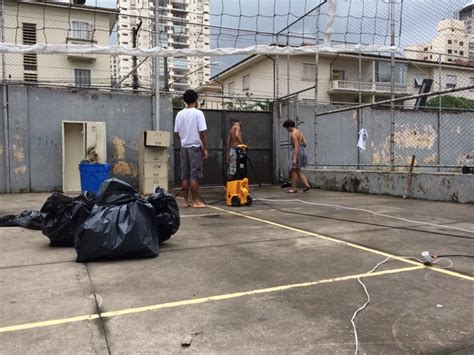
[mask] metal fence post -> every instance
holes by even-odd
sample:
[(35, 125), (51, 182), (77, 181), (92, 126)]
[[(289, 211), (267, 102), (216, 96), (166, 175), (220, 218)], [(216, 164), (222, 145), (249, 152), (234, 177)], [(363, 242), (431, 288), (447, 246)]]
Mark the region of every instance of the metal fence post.
[[(154, 80), (155, 92), (155, 109), (153, 122), (154, 130), (160, 130), (160, 57), (156, 54), (155, 61), (155, 76)], [(154, 18), (155, 22), (155, 47), (160, 47), (160, 41), (159, 36), (160, 32), (159, 21), (159, 6), (160, 0), (155, 0), (154, 2), (155, 14)]]
[(318, 95), (319, 89), (318, 91), (319, 73), (319, 54), (320, 53), (316, 52), (315, 57), (315, 78), (314, 101), (314, 144), (315, 164), (315, 168), (319, 167), (318, 166), (318, 154), (319, 150), (318, 135), (318, 114), (317, 116), (318, 110)]
[[(395, 103), (394, 101), (395, 97), (394, 93), (395, 87), (394, 77), (395, 71), (395, 54), (392, 50), (391, 57), (391, 64), (390, 68), (391, 82), (390, 93), (391, 91), (390, 114), (390, 171), (394, 171), (395, 159), (394, 150), (395, 144), (394, 140), (395, 134)], [(390, 0), (391, 8), (391, 12), (390, 17), (391, 21), (390, 25), (391, 31), (391, 46), (393, 47), (395, 44), (395, 0)]]
[[(440, 126), (441, 122), (442, 109), (442, 105), (441, 94), (438, 98), (439, 104), (438, 104), (437, 125), (437, 163), (438, 167), (437, 169), (438, 173), (440, 171), (441, 157), (440, 158), (441, 153), (440, 148), (441, 150), (441, 134), (440, 136), (441, 130)], [(441, 91), (442, 85), (442, 65), (441, 56), (440, 54), (438, 58), (439, 66), (439, 91)]]
[[(8, 107), (8, 101), (6, 73), (6, 56), (3, 52), (1, 56), (2, 62), (2, 108), (4, 131), (4, 142), (5, 148), (4, 152), (5, 160), (5, 183), (6, 193), (10, 193), (10, 162), (9, 139), (9, 130)], [(1, 40), (3, 44), (5, 41), (5, 14), (4, 16), (5, 8), (4, 1), (2, 1), (0, 11), (1, 9), (0, 20)]]

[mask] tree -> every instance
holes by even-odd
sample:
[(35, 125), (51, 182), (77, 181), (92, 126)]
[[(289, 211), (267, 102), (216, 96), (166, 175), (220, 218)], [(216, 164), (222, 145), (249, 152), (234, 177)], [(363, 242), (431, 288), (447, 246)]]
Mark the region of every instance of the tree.
[[(450, 95), (441, 96), (441, 108), (462, 109), (469, 109), (474, 110), (474, 100), (463, 97), (458, 97)], [(436, 96), (438, 97), (434, 97), (427, 101), (426, 106), (431, 107), (438, 108), (440, 105), (440, 96)]]

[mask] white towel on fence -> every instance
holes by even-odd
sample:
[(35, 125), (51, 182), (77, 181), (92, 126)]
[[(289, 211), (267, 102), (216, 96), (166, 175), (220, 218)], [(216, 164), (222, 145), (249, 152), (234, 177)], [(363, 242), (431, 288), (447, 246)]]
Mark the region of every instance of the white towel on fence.
[(360, 149), (365, 150), (366, 150), (366, 145), (368, 137), (368, 133), (366, 129), (364, 128), (362, 128), (359, 132), (359, 137), (357, 145)]

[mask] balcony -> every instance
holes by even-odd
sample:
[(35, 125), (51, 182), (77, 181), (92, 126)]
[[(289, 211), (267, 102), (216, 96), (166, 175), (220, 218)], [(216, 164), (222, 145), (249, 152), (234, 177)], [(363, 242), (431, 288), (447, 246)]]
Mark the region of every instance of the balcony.
[(182, 0), (172, 0), (171, 3), (173, 7), (173, 9), (181, 10), (185, 10), (187, 6), (186, 2)]
[[(360, 82), (356, 81), (336, 80), (332, 80), (331, 83), (331, 87), (330, 92), (336, 93), (337, 92), (359, 92), (359, 89), (362, 93), (381, 94), (379, 93), (391, 94), (391, 82)], [(408, 89), (407, 85), (403, 84), (397, 84), (397, 82), (394, 86), (394, 94), (408, 94)]]

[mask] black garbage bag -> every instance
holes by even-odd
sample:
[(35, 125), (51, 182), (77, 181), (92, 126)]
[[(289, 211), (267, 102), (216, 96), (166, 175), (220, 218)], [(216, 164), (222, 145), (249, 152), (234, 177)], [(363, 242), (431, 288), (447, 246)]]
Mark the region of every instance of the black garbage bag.
[(42, 220), (40, 211), (34, 210), (26, 210), (17, 215), (7, 215), (0, 218), (0, 227), (17, 226), (35, 230), (41, 230), (42, 226)]
[(174, 196), (163, 189), (159, 187), (155, 189), (155, 193), (148, 197), (147, 201), (153, 205), (155, 209), (156, 223), (157, 223), (159, 238), (159, 244), (171, 238), (171, 236), (178, 231), (180, 224), (180, 217), (178, 205)]
[(74, 198), (69, 197), (61, 193), (57, 192), (51, 195), (44, 204), (40, 211), (43, 223), (42, 226), (42, 233), (50, 239), (50, 246), (61, 246), (70, 247), (74, 246), (74, 242), (75, 234), (80, 225), (89, 217), (94, 203), (92, 194), (86, 192)]
[(462, 169), (462, 174), (474, 174), (474, 167), (463, 166)]
[(158, 232), (155, 217), (155, 211), (152, 205), (140, 197), (133, 187), (122, 181), (114, 178), (103, 181), (99, 190), (96, 203), (89, 218), (81, 226), (76, 234), (75, 245), (77, 256), (76, 262), (83, 262), (104, 259), (120, 259), (154, 257), (158, 256)]

